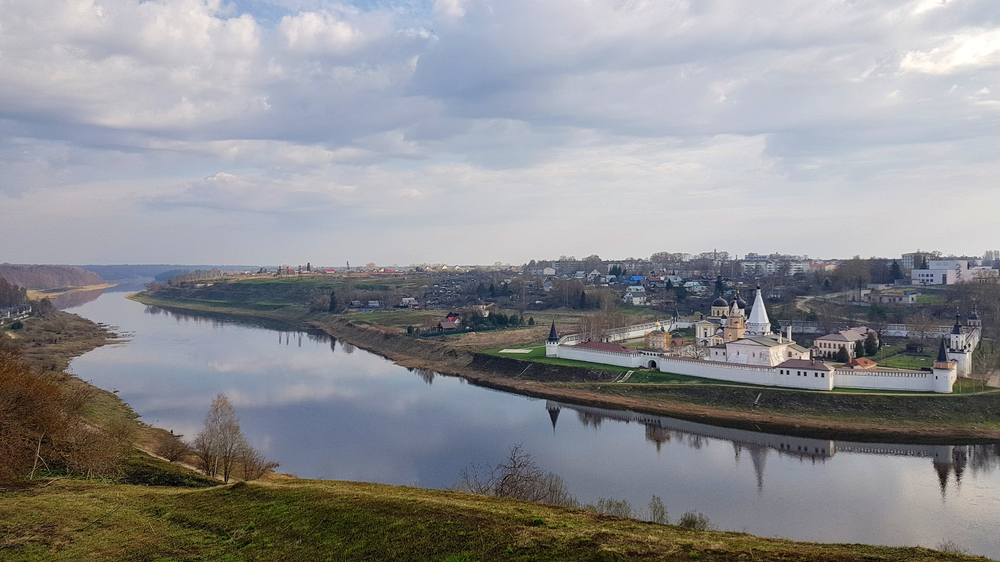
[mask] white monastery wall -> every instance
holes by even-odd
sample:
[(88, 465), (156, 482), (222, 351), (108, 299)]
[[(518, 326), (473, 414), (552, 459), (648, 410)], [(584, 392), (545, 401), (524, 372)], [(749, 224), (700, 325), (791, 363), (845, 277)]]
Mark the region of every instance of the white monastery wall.
[(820, 390), (831, 390), (833, 386), (829, 375), (824, 371), (804, 371), (788, 370), (790, 374), (780, 374), (776, 368), (749, 365), (664, 357), (657, 361), (659, 371), (664, 372), (748, 384)]
[(617, 366), (637, 368), (643, 365), (644, 356), (641, 354), (577, 348), (573, 346), (559, 346), (558, 353), (559, 358), (581, 361), (598, 363)]
[(834, 388), (905, 391), (935, 391), (935, 374), (931, 372), (915, 371), (896, 371), (836, 369), (834, 380)]

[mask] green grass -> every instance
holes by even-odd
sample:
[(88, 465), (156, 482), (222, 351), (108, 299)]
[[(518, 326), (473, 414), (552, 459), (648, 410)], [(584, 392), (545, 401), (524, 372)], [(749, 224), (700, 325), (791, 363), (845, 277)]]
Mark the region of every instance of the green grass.
[(361, 483), (291, 480), (190, 489), (113, 485), (74, 481), (57, 481), (48, 486), (0, 494), (0, 551), (5, 562), (81, 560), (231, 560), (236, 561), (341, 560), (682, 560), (695, 559), (723, 561), (750, 560), (843, 561), (984, 560), (918, 548), (804, 543), (756, 537), (742, 533), (692, 530), (601, 515), (592, 512), (456, 493)]
[(877, 360), (879, 366), (884, 367), (898, 369), (919, 370), (932, 367), (935, 357), (902, 354), (898, 354), (887, 358)]
[(671, 384), (688, 384), (729, 385), (744, 386), (749, 387), (754, 385), (741, 385), (737, 383), (703, 378), (663, 372), (647, 370), (637, 370), (629, 379), (626, 384), (638, 383)]

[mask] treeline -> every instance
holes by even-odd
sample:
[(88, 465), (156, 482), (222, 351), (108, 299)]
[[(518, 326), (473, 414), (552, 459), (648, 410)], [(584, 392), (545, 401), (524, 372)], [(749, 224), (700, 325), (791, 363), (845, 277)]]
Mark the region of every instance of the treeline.
[(25, 304), (28, 302), (27, 293), (26, 289), (15, 284), (10, 283), (5, 279), (0, 276), (0, 306), (11, 306)]
[(39, 290), (102, 284), (105, 280), (95, 273), (76, 267), (44, 265), (21, 265), (5, 263), (0, 265), (0, 278), (6, 279), (10, 283), (29, 289)]

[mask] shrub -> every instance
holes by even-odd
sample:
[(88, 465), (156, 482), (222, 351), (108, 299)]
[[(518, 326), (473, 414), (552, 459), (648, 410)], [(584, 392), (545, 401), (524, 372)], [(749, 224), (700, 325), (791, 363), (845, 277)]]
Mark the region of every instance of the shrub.
[(694, 530), (702, 531), (710, 529), (710, 522), (708, 518), (699, 512), (690, 511), (683, 514), (678, 522), (678, 526)]
[(610, 498), (601, 498), (594, 504), (587, 504), (586, 507), (599, 513), (626, 518), (633, 518), (633, 509), (627, 499), (617, 500)]
[(13, 330), (19, 330), (23, 328), (23, 324), (20, 320), (16, 320), (10, 325), (10, 329)]
[(508, 458), (494, 466), (471, 465), (460, 472), (461, 481), (451, 488), (456, 491), (510, 498), (541, 503), (546, 503), (568, 507), (579, 507), (579, 502), (568, 491), (563, 480), (559, 476), (538, 467), (530, 453), (524, 452), (519, 444), (511, 447)]
[(56, 375), (38, 373), (22, 360), (16, 350), (0, 349), (0, 441), (5, 449), (0, 457), (0, 477), (14, 478), (33, 477), (36, 471), (63, 469), (90, 477), (119, 474), (129, 451), (134, 437), (134, 420), (123, 416), (112, 417), (96, 429), (84, 417), (84, 412), (94, 393), (93, 387), (72, 387), (66, 384)]
[(935, 549), (941, 552), (952, 554), (966, 555), (970, 554), (967, 548), (962, 547), (950, 539), (939, 542), (936, 546)]
[(669, 522), (667, 511), (661, 499), (657, 496), (653, 495), (648, 505), (649, 515), (649, 521), (659, 524), (668, 524)]
[(171, 433), (162, 438), (157, 445), (156, 451), (158, 455), (170, 462), (175, 462), (182, 458), (190, 452), (190, 448), (181, 439), (182, 435), (176, 435)]

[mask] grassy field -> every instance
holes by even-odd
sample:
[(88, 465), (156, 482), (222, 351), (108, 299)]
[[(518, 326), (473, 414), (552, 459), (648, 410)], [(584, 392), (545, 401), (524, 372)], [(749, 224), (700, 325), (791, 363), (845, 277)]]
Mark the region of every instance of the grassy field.
[(0, 552), (6, 562), (81, 560), (146, 560), (164, 562), (186, 560), (282, 561), (405, 560), (474, 561), (479, 560), (562, 560), (863, 561), (986, 560), (919, 548), (801, 543), (731, 532), (693, 530), (602, 515), (588, 511), (449, 492), (361, 483), (291, 480), (196, 488), (133, 486), (62, 480), (43, 485), (0, 492)]

